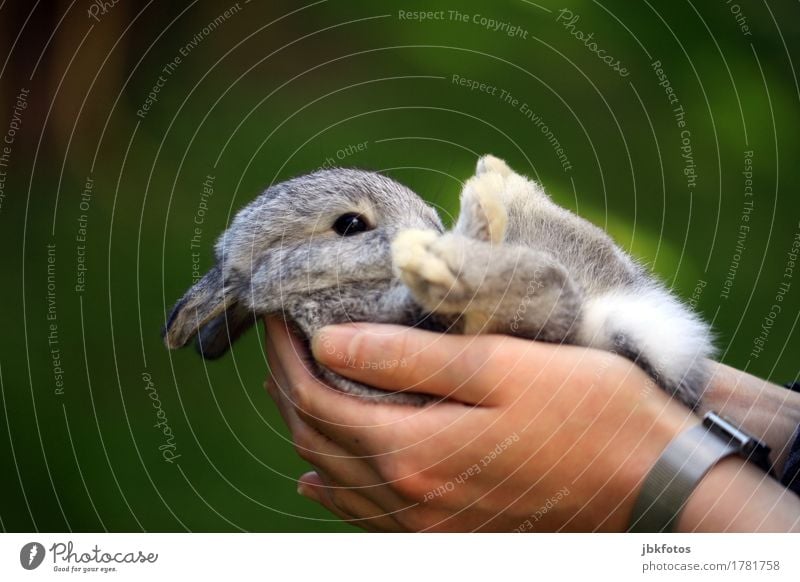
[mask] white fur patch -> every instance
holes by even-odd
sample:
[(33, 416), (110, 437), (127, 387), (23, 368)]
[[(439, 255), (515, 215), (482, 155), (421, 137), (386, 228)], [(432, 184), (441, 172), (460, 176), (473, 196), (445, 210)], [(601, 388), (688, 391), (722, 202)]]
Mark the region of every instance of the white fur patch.
[(709, 328), (683, 305), (658, 286), (633, 292), (616, 291), (590, 299), (585, 303), (578, 343), (592, 347), (614, 351), (613, 336), (621, 333), (640, 352), (660, 375), (676, 383), (701, 359), (710, 357), (713, 352)]

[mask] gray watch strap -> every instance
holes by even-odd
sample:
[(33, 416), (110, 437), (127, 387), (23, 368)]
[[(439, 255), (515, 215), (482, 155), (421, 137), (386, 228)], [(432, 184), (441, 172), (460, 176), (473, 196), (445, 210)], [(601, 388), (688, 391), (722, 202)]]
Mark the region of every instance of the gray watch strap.
[(711, 432), (704, 425), (698, 425), (685, 431), (673, 439), (663, 452), (646, 477), (634, 507), (628, 532), (671, 532), (686, 502), (698, 483), (713, 465), (728, 455), (736, 454), (738, 449), (730, 443)]

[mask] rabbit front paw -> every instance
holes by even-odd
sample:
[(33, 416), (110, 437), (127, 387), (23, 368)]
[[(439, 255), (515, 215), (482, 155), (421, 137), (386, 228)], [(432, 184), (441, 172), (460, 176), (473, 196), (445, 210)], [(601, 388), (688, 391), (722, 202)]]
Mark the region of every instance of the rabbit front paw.
[(466, 289), (458, 277), (459, 268), (448, 251), (448, 244), (438, 232), (426, 230), (409, 229), (399, 233), (392, 244), (393, 263), (396, 274), (410, 290), (417, 301), (430, 311), (441, 310), (442, 305), (456, 303), (460, 306), (464, 304), (467, 298)]

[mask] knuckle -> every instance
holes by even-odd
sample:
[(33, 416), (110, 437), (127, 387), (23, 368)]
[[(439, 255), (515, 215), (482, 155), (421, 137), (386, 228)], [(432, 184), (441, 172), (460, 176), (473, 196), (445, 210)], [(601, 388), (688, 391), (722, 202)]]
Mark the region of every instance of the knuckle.
[(348, 516), (353, 516), (351, 508), (344, 491), (336, 488), (328, 487), (325, 493), (331, 504), (335, 508), (340, 512)]
[(388, 455), (379, 462), (379, 469), (382, 475), (400, 497), (408, 500), (417, 501), (422, 498), (427, 490), (426, 485), (427, 480), (424, 474), (413, 461), (399, 455)]
[(520, 383), (512, 382), (497, 382), (498, 371), (506, 375), (521, 372), (524, 360), (515, 348), (514, 338), (479, 337), (464, 346), (451, 364), (462, 371), (463, 383), (479, 384), (489, 398), (512, 388)]
[(305, 461), (313, 464), (317, 457), (317, 453), (315, 447), (315, 439), (312, 437), (310, 428), (298, 431), (294, 436), (293, 443), (295, 451), (299, 457)]
[(291, 387), (289, 394), (296, 410), (302, 419), (309, 416), (313, 416), (314, 404), (313, 392), (316, 387), (311, 384), (319, 381), (315, 379), (304, 380), (296, 383)]
[(403, 473), (407, 470), (405, 461), (401, 461), (399, 454), (393, 453), (387, 453), (376, 457), (375, 462), (376, 467), (380, 475), (388, 482), (393, 482), (406, 476)]
[(295, 441), (294, 448), (297, 455), (303, 460), (309, 463), (314, 464), (315, 456), (312, 450), (296, 442)]
[(407, 500), (414, 501), (418, 501), (422, 500), (427, 490), (423, 479), (418, 475), (413, 475), (394, 481), (392, 485), (399, 496)]

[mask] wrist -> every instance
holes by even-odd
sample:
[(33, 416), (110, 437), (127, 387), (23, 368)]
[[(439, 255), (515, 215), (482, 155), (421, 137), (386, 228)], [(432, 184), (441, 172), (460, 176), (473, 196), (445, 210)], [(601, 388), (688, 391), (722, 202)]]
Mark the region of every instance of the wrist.
[(775, 532), (798, 531), (800, 515), (800, 499), (740, 457), (728, 457), (713, 466), (691, 494), (677, 522), (676, 532), (748, 532), (771, 531)]
[(732, 420), (744, 430), (763, 441), (772, 448), (771, 460), (776, 474), (780, 475), (800, 421), (800, 394), (791, 391), (725, 365), (712, 362), (713, 375), (702, 401), (700, 408), (701, 414), (712, 410)]
[(611, 526), (614, 531), (624, 531), (628, 528), (635, 504), (641, 492), (644, 481), (669, 444), (680, 434), (700, 424), (700, 419), (687, 408), (664, 393), (657, 388), (653, 388), (653, 392), (644, 396), (637, 406), (638, 410), (624, 430), (625, 437), (614, 446), (618, 453), (625, 456), (625, 460), (613, 460), (619, 468), (620, 478), (616, 497), (622, 499)]

